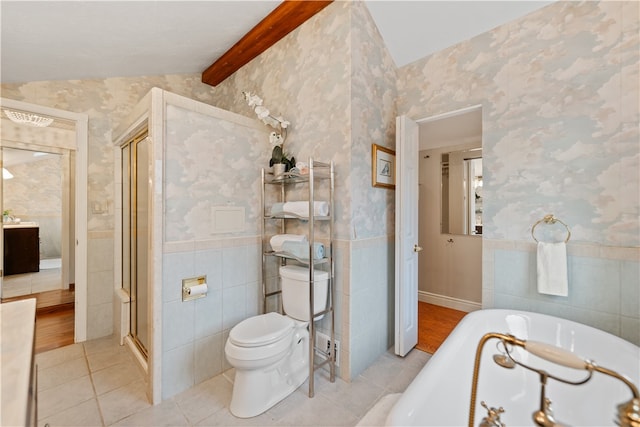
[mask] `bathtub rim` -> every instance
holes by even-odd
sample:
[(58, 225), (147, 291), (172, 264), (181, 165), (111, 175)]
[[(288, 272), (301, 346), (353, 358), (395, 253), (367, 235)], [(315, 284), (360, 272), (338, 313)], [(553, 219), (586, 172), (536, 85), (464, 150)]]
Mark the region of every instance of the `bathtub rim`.
[[(520, 315), (526, 317), (561, 323), (568, 329), (572, 328), (595, 333), (609, 340), (621, 349), (630, 353), (635, 353), (640, 362), (640, 347), (614, 334), (582, 323), (552, 315), (522, 310), (504, 309), (491, 308), (478, 310), (466, 314), (434, 354), (391, 408), (385, 420), (385, 425), (389, 426), (396, 425), (406, 425), (399, 421), (406, 420), (404, 413), (397, 414), (404, 407), (406, 400), (421, 391), (418, 379), (422, 380), (433, 369), (445, 368), (446, 364), (442, 366), (445, 362), (448, 355), (449, 347), (462, 346), (465, 340), (457, 337), (467, 328), (474, 328), (474, 326), (467, 326), (483, 319), (505, 319), (509, 315)], [(640, 370), (637, 377), (630, 378), (636, 386), (640, 386)], [(505, 332), (485, 330), (484, 333), (493, 332)], [(477, 341), (473, 347), (475, 353)], [(578, 354), (578, 356), (584, 357), (586, 356)]]

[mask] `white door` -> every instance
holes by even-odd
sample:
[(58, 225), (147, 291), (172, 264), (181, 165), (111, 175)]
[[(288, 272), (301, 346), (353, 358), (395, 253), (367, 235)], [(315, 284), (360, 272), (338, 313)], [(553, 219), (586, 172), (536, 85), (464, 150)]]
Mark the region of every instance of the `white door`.
[(399, 116), (396, 120), (396, 214), (395, 237), (395, 353), (403, 357), (417, 344), (418, 324), (417, 314), (418, 302), (418, 253), (421, 249), (418, 244), (418, 148), (418, 124), (405, 116)]

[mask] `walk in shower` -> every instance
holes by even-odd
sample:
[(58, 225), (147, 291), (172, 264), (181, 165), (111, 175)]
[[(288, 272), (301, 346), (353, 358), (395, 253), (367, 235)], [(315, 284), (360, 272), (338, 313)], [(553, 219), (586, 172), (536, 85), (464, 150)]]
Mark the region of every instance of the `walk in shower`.
[(148, 305), (149, 267), (148, 258), (150, 237), (149, 220), (149, 211), (150, 200), (149, 187), (150, 143), (147, 129), (144, 129), (121, 145), (121, 157), (122, 231), (121, 235), (122, 257), (122, 287), (129, 297), (129, 336), (143, 355), (147, 359), (149, 344), (149, 314)]

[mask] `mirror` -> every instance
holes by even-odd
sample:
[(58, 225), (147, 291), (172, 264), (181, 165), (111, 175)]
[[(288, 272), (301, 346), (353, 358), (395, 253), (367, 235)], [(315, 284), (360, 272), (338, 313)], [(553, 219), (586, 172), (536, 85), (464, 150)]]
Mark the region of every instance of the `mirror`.
[(482, 223), (483, 201), (482, 189), (483, 185), (482, 172), (482, 148), (478, 146), (462, 150), (441, 153), (441, 205), (442, 209), (441, 218), (441, 233), (446, 234), (475, 235), (482, 235)]

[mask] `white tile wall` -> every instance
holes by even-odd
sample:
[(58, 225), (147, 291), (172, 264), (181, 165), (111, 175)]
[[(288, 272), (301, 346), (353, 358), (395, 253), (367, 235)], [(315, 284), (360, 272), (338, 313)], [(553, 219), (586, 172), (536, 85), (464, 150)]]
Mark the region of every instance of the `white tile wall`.
[(393, 293), (394, 275), (394, 243), (385, 235), (384, 237), (352, 242), (351, 261), (350, 287), (348, 294), (350, 304), (349, 321), (349, 330), (350, 374), (352, 378), (360, 373), (389, 348), (395, 342), (392, 334), (394, 321)]
[[(508, 308), (539, 312), (552, 315), (586, 324), (622, 337), (637, 345), (640, 344), (640, 256), (640, 249), (632, 248), (625, 250), (603, 250), (599, 245), (581, 245), (569, 246), (568, 265), (569, 295), (565, 297), (546, 295), (537, 293), (536, 253), (533, 245), (513, 245), (510, 250), (504, 244), (485, 241), (484, 250), (494, 262), (491, 274), (485, 275), (485, 292), (493, 292), (493, 301), (483, 300), (483, 308)], [(630, 260), (635, 256), (639, 261)]]
[[(162, 340), (163, 346), (162, 373), (162, 394), (165, 399), (221, 373), (227, 365), (224, 356), (224, 344), (229, 330), (239, 322), (260, 312), (261, 304), (260, 264), (261, 260), (260, 247), (257, 237), (242, 239), (233, 238), (206, 242), (200, 241), (197, 246), (202, 249), (195, 250), (196, 245), (180, 245), (186, 252), (173, 252), (178, 245), (168, 245), (163, 260), (163, 309)], [(206, 274), (209, 291), (204, 298), (183, 302), (181, 293), (182, 279)]]
[(87, 292), (87, 338), (90, 339), (110, 335), (113, 331), (113, 304), (114, 280), (113, 276), (114, 254), (114, 243), (113, 236), (110, 238), (90, 238), (88, 242), (88, 252), (96, 255), (89, 258), (87, 269), (88, 273)]

